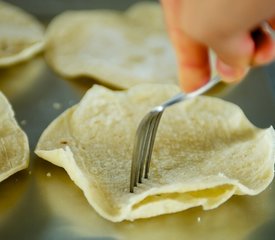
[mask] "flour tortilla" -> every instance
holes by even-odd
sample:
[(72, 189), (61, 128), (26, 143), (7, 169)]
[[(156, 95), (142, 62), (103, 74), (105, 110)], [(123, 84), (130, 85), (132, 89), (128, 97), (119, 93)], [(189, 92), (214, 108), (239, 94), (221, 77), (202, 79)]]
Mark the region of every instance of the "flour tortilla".
[(84, 76), (93, 78), (104, 84), (119, 88), (125, 89), (137, 84), (154, 82), (178, 84), (176, 58), (166, 32), (160, 5), (157, 3), (139, 3), (131, 7), (125, 12), (121, 12), (113, 10), (68, 11), (56, 17), (50, 24), (47, 30), (46, 58), (50, 66), (58, 73), (67, 78), (72, 78)]
[(52, 163), (65, 169), (71, 178), (83, 191), (89, 202), (100, 215), (112, 221), (132, 220), (181, 211), (192, 207), (201, 206), (206, 210), (216, 208), (235, 194), (240, 195), (246, 194), (253, 195), (260, 193), (269, 185), (273, 178), (274, 162), (275, 157), (274, 146), (274, 131), (272, 127), (265, 129), (258, 129), (250, 123), (237, 105), (212, 97), (200, 97), (180, 103), (166, 110), (162, 118), (158, 132), (153, 153), (149, 179), (135, 189), (135, 193), (129, 193), (129, 179), (134, 137), (138, 124), (144, 115), (153, 107), (179, 92), (179, 88), (171, 85), (150, 85), (145, 84), (134, 87), (126, 91), (115, 92), (100, 86), (95, 86), (88, 91), (79, 104), (65, 111), (62, 115), (52, 122), (42, 135), (35, 151), (37, 155)]
[(16, 121), (14, 117), (14, 113), (8, 101), (0, 91), (0, 153), (0, 182), (17, 172), (28, 167), (29, 161), (29, 149), (28, 140), (26, 135), (19, 126)]
[(34, 55), (42, 50), (44, 45), (44, 27), (32, 16), (21, 9), (8, 3), (0, 1), (0, 67), (6, 67), (30, 58)]

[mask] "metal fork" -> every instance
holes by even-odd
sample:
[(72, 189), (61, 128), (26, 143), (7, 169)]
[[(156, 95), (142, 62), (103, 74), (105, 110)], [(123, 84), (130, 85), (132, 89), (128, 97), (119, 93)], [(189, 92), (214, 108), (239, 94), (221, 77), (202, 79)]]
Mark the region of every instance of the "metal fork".
[[(163, 113), (166, 108), (182, 101), (193, 98), (204, 93), (220, 82), (220, 76), (216, 76), (207, 83), (207, 84), (195, 91), (186, 94), (181, 92), (162, 104), (156, 107), (149, 112), (145, 116), (140, 123), (137, 130), (135, 138), (133, 153), (131, 169), (130, 184), (130, 192), (133, 193), (134, 191), (134, 187), (137, 186), (137, 183), (142, 183), (142, 178), (148, 178), (149, 171), (152, 153), (153, 148), (157, 131), (161, 117)], [(145, 166), (145, 172), (143, 171)]]

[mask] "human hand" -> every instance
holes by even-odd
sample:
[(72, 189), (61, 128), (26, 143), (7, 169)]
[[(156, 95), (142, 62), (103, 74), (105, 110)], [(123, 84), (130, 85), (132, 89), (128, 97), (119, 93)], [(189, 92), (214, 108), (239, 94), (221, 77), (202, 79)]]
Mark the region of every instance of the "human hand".
[(209, 80), (211, 73), (209, 58), (209, 49), (213, 50), (217, 56), (216, 69), (223, 80), (228, 82), (237, 81), (243, 78), (251, 65), (259, 65), (271, 62), (275, 56), (275, 42), (271, 37), (264, 29), (260, 28), (262, 22), (267, 20), (275, 30), (275, 0), (209, 0), (205, 1), (199, 0), (161, 0), (166, 20), (168, 30), (173, 44), (176, 50), (179, 66), (179, 75), (181, 88), (186, 92), (195, 90), (203, 85)]

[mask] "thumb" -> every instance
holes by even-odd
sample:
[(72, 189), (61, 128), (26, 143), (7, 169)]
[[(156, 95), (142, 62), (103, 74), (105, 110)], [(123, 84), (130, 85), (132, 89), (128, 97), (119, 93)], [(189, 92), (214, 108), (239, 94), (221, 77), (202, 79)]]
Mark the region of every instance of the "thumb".
[(183, 31), (180, 25), (180, 12), (182, 1), (178, 0), (162, 0), (161, 2), (163, 7), (164, 13), (166, 20), (167, 29), (174, 47), (178, 61), (179, 77), (180, 85), (183, 91), (188, 92), (192, 91), (200, 87), (206, 83), (209, 79), (210, 75), (210, 69), (208, 55), (208, 49), (203, 45), (194, 40), (185, 33)]
[(202, 86), (207, 82), (208, 82), (211, 74), (210, 70), (210, 66), (208, 54), (208, 49), (204, 46), (190, 38), (189, 36), (184, 33), (179, 31), (180, 32), (170, 34), (175, 47), (178, 60), (179, 70), (179, 79), (181, 88), (186, 92), (194, 91)]

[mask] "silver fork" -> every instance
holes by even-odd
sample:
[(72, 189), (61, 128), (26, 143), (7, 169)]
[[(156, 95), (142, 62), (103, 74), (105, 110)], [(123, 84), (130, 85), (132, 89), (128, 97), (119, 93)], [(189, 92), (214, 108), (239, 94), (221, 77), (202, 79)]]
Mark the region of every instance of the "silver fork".
[[(152, 153), (153, 148), (157, 131), (161, 117), (163, 113), (166, 108), (182, 101), (193, 98), (204, 93), (220, 82), (220, 76), (216, 76), (207, 83), (207, 84), (197, 90), (187, 94), (180, 93), (171, 98), (167, 101), (151, 110), (149, 113), (147, 113), (140, 123), (137, 130), (135, 138), (133, 153), (131, 169), (130, 184), (130, 192), (133, 193), (134, 191), (134, 187), (137, 186), (137, 183), (142, 183), (142, 178), (148, 178), (149, 171)], [(145, 166), (145, 172), (143, 171)]]

